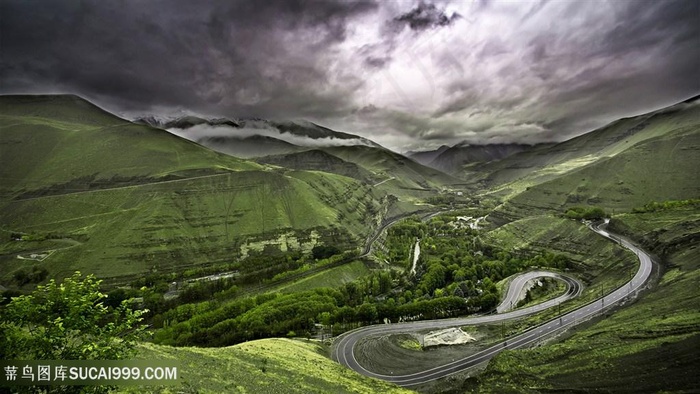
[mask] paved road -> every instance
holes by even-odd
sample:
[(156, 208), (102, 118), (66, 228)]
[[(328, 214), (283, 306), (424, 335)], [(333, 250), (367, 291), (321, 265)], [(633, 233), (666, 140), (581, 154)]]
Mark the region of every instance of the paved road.
[(517, 276), (511, 281), (508, 291), (502, 302), (496, 309), (497, 313), (503, 313), (515, 308), (521, 299), (521, 294), (526, 291), (525, 286), (532, 280), (545, 277), (554, 278), (565, 282), (568, 288), (567, 292), (562, 296), (555, 299), (560, 303), (579, 295), (582, 290), (582, 285), (577, 279), (561, 274), (553, 272), (537, 270), (524, 273)]
[(496, 315), (402, 323), (387, 325), (377, 325), (360, 328), (341, 335), (334, 343), (332, 355), (334, 360), (364, 375), (385, 380), (406, 387), (418, 385), (462, 371), (487, 361), (505, 349), (516, 349), (530, 346), (554, 334), (562, 332), (619, 303), (644, 287), (652, 272), (652, 261), (649, 255), (626, 240), (603, 230), (596, 226), (590, 226), (591, 230), (618, 243), (622, 246), (636, 253), (640, 262), (639, 269), (632, 279), (616, 290), (592, 302), (488, 348), (473, 355), (417, 373), (402, 375), (390, 375), (377, 374), (362, 367), (354, 357), (354, 348), (357, 342), (366, 336), (394, 334), (430, 329), (438, 329), (459, 326), (492, 323), (524, 316), (555, 306), (559, 301), (553, 300), (530, 307)]

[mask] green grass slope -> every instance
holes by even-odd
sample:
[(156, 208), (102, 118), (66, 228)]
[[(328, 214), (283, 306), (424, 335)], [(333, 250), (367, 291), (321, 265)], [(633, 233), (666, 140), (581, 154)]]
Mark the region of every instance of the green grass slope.
[(305, 291), (323, 287), (332, 288), (336, 288), (367, 275), (371, 272), (365, 263), (361, 261), (355, 261), (351, 263), (337, 267), (335, 267), (293, 282), (289, 284), (284, 284), (274, 289), (274, 291), (289, 293), (300, 291)]
[[(66, 274), (78, 269), (105, 277), (136, 274), (147, 271), (169, 272), (188, 266), (214, 261), (230, 261), (255, 248), (263, 249), (265, 240), (281, 249), (292, 248), (307, 238), (310, 243), (314, 232), (323, 233), (326, 229), (337, 225), (339, 214), (345, 218), (346, 229), (351, 230), (344, 235), (362, 234), (371, 219), (366, 208), (375, 205), (369, 189), (348, 178), (319, 173), (296, 174), (302, 178), (274, 172), (246, 171), (199, 179), (53, 196), (4, 203), (1, 215), (4, 230), (55, 238), (77, 239), (81, 244), (55, 251), (43, 264), (58, 274)], [(5, 258), (5, 274), (27, 263), (11, 255)], [(362, 238), (344, 240), (345, 244)], [(9, 234), (5, 234), (3, 241), (9, 240)]]
[(142, 125), (137, 125), (110, 114), (76, 96), (0, 96), (0, 173), (2, 195), (9, 196), (35, 191), (46, 194), (148, 182), (162, 179), (169, 175), (173, 178), (187, 174), (207, 175), (225, 171), (259, 169), (259, 165), (214, 152), (161, 130)]
[(550, 215), (528, 217), (509, 223), (487, 233), (485, 237), (491, 242), (509, 250), (546, 250), (567, 256), (573, 264), (573, 272), (587, 286), (586, 293), (593, 289), (592, 297), (599, 296), (600, 286), (611, 290), (616, 284), (621, 283), (629, 279), (629, 275), (636, 268), (634, 255), (626, 252), (614, 244), (595, 234), (579, 222)]
[(506, 209), (511, 208), (518, 213), (548, 209), (561, 210), (567, 207), (580, 205), (601, 206), (608, 210), (627, 211), (634, 207), (641, 206), (651, 201), (678, 200), (700, 196), (700, 178), (696, 170), (700, 167), (700, 122), (697, 126), (690, 126), (678, 129), (673, 133), (647, 140), (633, 146), (621, 153), (612, 157), (602, 159), (560, 177), (529, 188), (512, 198), (508, 203)]
[[(561, 212), (572, 206), (599, 206), (611, 212), (626, 212), (652, 201), (679, 200), (700, 197), (700, 177), (697, 171), (700, 166), (700, 105), (696, 104), (675, 111), (654, 115), (651, 119), (664, 118), (655, 128), (650, 125), (639, 133), (656, 131), (656, 136), (644, 139), (610, 156), (591, 156), (592, 161), (577, 168), (572, 168), (541, 183), (533, 184), (536, 174), (511, 182), (495, 193), (505, 193), (506, 203), (499, 208), (495, 216), (502, 221), (514, 220), (530, 215), (553, 210)], [(558, 170), (555, 166), (542, 169), (540, 173), (549, 171), (554, 175)], [(628, 138), (640, 137), (636, 134)]]
[[(553, 146), (544, 146), (508, 157), (502, 160), (475, 167), (464, 176), (482, 187), (491, 189), (501, 195), (512, 196), (529, 188), (561, 177), (590, 165), (609, 160), (624, 153), (629, 154), (623, 159), (607, 163), (611, 167), (628, 164), (634, 166), (634, 161), (640, 159), (660, 167), (666, 166), (670, 168), (682, 160), (698, 156), (695, 136), (700, 128), (700, 99), (696, 98), (661, 110), (638, 116), (619, 120), (599, 129)], [(643, 171), (647, 168), (638, 168)]]
[(695, 205), (660, 212), (640, 213), (620, 215), (612, 220), (612, 229), (632, 235), (660, 258), (662, 275), (656, 284), (636, 301), (575, 332), (563, 342), (532, 349), (505, 352), (495, 358), (481, 377), (467, 382), (461, 391), (478, 392), (557, 392), (561, 391), (596, 392), (694, 392), (698, 386), (697, 370), (700, 365), (700, 310), (697, 303), (697, 287), (700, 280), (700, 262), (697, 257), (700, 234), (700, 212)]
[[(0, 284), (10, 286), (13, 271), (35, 267), (48, 269), (51, 277), (64, 277), (77, 270), (123, 281), (145, 274), (178, 272), (186, 268), (235, 263), (238, 259), (254, 253), (283, 252), (290, 250), (310, 250), (315, 244), (332, 243), (347, 250), (358, 247), (387, 210), (383, 192), (349, 177), (318, 171), (297, 171), (267, 166), (217, 153), (161, 130), (124, 121), (75, 96), (5, 96), (0, 98), (0, 176), (3, 180), (0, 198)], [(11, 241), (11, 234), (22, 234), (26, 241)]]
[(381, 148), (356, 145), (354, 146), (343, 146), (323, 148), (323, 150), (346, 161), (356, 164), (368, 171), (380, 182), (389, 179), (386, 183), (388, 187), (407, 190), (412, 189), (438, 189), (443, 186), (457, 182), (458, 180), (437, 170), (422, 165), (397, 153)]
[(350, 177), (365, 182), (372, 182), (373, 177), (371, 173), (358, 165), (354, 163), (346, 161), (338, 157), (318, 149), (314, 149), (301, 152), (275, 155), (269, 155), (255, 160), (261, 163), (265, 163), (293, 169), (304, 170), (314, 170), (328, 172)]
[(286, 339), (263, 339), (223, 348), (176, 348), (146, 344), (140, 346), (138, 358), (146, 360), (176, 359), (182, 363), (179, 370), (180, 382), (177, 386), (151, 387), (130, 387), (124, 386), (118, 391), (129, 393), (163, 393), (186, 392), (209, 393), (378, 393), (412, 393), (410, 391), (382, 381), (366, 377), (340, 365), (326, 356), (327, 349), (315, 342)]

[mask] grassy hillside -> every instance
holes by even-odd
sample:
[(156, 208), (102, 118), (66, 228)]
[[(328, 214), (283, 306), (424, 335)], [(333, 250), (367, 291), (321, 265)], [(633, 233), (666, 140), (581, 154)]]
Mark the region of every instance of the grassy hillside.
[(632, 304), (606, 315), (605, 319), (578, 330), (565, 341), (534, 349), (505, 352), (494, 359), (483, 375), (465, 385), (461, 391), (494, 392), (588, 391), (603, 392), (692, 392), (698, 388), (697, 370), (700, 360), (697, 350), (700, 345), (700, 311), (697, 305), (697, 284), (700, 279), (700, 266), (697, 256), (697, 241), (700, 237), (700, 213), (696, 207), (690, 206), (659, 212), (627, 214), (617, 216), (613, 221), (613, 228), (617, 231), (628, 232), (638, 238), (645, 246), (658, 255), (661, 263), (662, 276), (652, 288)]
[[(484, 182), (496, 185), (493, 194), (506, 200), (492, 216), (493, 222), (508, 223), (490, 233), (490, 237), (517, 248), (539, 247), (573, 251), (573, 256), (588, 249), (592, 259), (600, 259), (600, 248), (575, 236), (567, 227), (571, 222), (552, 218), (571, 206), (599, 206), (614, 214), (611, 226), (613, 230), (627, 235), (658, 256), (660, 274), (638, 300), (579, 329), (563, 341), (534, 349), (506, 352), (493, 359), (484, 374), (467, 382), (458, 392), (540, 392), (544, 391), (623, 392), (692, 391), (699, 384), (695, 372), (700, 364), (696, 350), (700, 344), (700, 315), (695, 297), (700, 271), (697, 256), (697, 242), (700, 237), (700, 209), (692, 199), (700, 196), (700, 186), (697, 170), (700, 165), (700, 108), (697, 98), (663, 110), (618, 121), (604, 128), (550, 148), (517, 155), (490, 166), (497, 169)], [(625, 271), (611, 266), (593, 274), (624, 279)], [(650, 201), (659, 201), (642, 209)]]
[(606, 158), (557, 178), (529, 188), (512, 198), (503, 208), (504, 212), (518, 216), (546, 209), (563, 210), (567, 207), (583, 205), (599, 206), (611, 211), (628, 211), (651, 201), (685, 199), (700, 196), (700, 182), (696, 170), (700, 165), (700, 126), (682, 128), (671, 134), (647, 140), (638, 144), (611, 158)]
[[(108, 279), (110, 285), (160, 275), (159, 283), (139, 292), (145, 303), (162, 300), (171, 282), (229, 270), (254, 279), (247, 283), (234, 278), (225, 287), (168, 310), (161, 301), (152, 321), (159, 343), (226, 345), (264, 336), (292, 336), (312, 329), (325, 312), (357, 324), (376, 320), (377, 308), (367, 300), (392, 290), (395, 278), (385, 272), (373, 272), (361, 261), (331, 267), (249, 298), (239, 296), (286, 270), (317, 269), (324, 259), (311, 257), (312, 247), (323, 244), (337, 247), (339, 251), (357, 250), (386, 217), (415, 211), (456, 179), (380, 147), (346, 146), (288, 155), (271, 164), (251, 162), (220, 154), (149, 126), (129, 123), (73, 96), (0, 96), (0, 286), (21, 287), (17, 276), (67, 277), (76, 269)], [(697, 385), (694, 372), (700, 362), (695, 350), (700, 343), (700, 316), (697, 306), (699, 216), (697, 204), (662, 204), (652, 210), (630, 213), (651, 200), (698, 198), (700, 191), (696, 168), (700, 167), (700, 106), (697, 101), (643, 116), (625, 119), (565, 143), (539, 148), (478, 168), (481, 185), (490, 187), (488, 195), (504, 202), (487, 220), (499, 226), (470, 241), (462, 235), (454, 245), (436, 233), (422, 254), (438, 265), (448, 262), (434, 252), (436, 243), (469, 252), (461, 262), (466, 270), (484, 242), (502, 247), (506, 255), (527, 256), (531, 250), (560, 252), (573, 263), (564, 265), (581, 278), (586, 287), (581, 298), (563, 307), (586, 302), (626, 281), (634, 269), (634, 256), (575, 222), (561, 217), (565, 206), (594, 205), (615, 211), (612, 227), (639, 240), (660, 257), (664, 265), (657, 286), (609, 318), (589, 323), (564, 341), (537, 349), (507, 352), (495, 358), (481, 378), (465, 381), (458, 376), (441, 381), (458, 391), (629, 390), (691, 389)], [(156, 392), (404, 392), (394, 386), (359, 375), (327, 359), (327, 349), (310, 342), (270, 338), (217, 349), (178, 348), (143, 344), (140, 357), (147, 359), (176, 358), (183, 362), (181, 387), (152, 389)], [(428, 287), (431, 277), (423, 272), (418, 280), (430, 295), (443, 285)], [(361, 277), (354, 291), (329, 290)], [(524, 266), (548, 264), (542, 258), (516, 261)], [(551, 310), (531, 320), (544, 319), (558, 312)]]
[(397, 153), (381, 148), (362, 146), (341, 146), (322, 149), (327, 152), (342, 159), (356, 164), (373, 174), (378, 181), (387, 181), (381, 185), (386, 189), (409, 190), (413, 189), (422, 190), (437, 189), (445, 185), (457, 182), (455, 178), (436, 170), (422, 165)]
[[(37, 249), (58, 249), (41, 264), (58, 276), (77, 270), (94, 273), (102, 277), (127, 276), (145, 272), (170, 272), (190, 266), (219, 261), (233, 262), (236, 258), (263, 251), (267, 244), (281, 252), (302, 247), (309, 251), (316, 243), (336, 240), (340, 246), (359, 245), (373, 219), (367, 208), (378, 211), (374, 197), (369, 189), (348, 178), (320, 173), (283, 174), (276, 172), (247, 171), (177, 182), (54, 196), (18, 201), (6, 201), (1, 212), (4, 248), (11, 246), (10, 232), (20, 232), (30, 237), (72, 239), (78, 243), (69, 246), (36, 245)], [(28, 263), (13, 255), (1, 257), (5, 275)], [(336, 230), (337, 235), (329, 235), (329, 230), (337, 227), (341, 214), (345, 221), (344, 231)]]
[(350, 177), (368, 183), (372, 183), (374, 176), (368, 171), (356, 164), (339, 158), (322, 150), (314, 149), (295, 153), (265, 156), (258, 159), (257, 162), (271, 164), (283, 167), (301, 170), (314, 170), (328, 172)]
[(589, 295), (594, 298), (599, 295), (600, 286), (609, 290), (629, 279), (629, 275), (636, 268), (634, 255), (626, 252), (614, 244), (595, 234), (579, 222), (551, 215), (544, 215), (525, 218), (507, 224), (489, 232), (484, 236), (487, 240), (508, 250), (546, 250), (565, 255), (574, 263), (574, 272), (586, 286), (583, 299)]
[[(696, 99), (647, 114), (619, 120), (605, 127), (553, 146), (545, 146), (511, 156), (502, 160), (475, 167), (465, 176), (478, 184), (482, 189), (489, 189), (499, 195), (510, 197), (552, 180), (546, 187), (554, 193), (560, 192), (568, 194), (577, 193), (577, 188), (581, 187), (580, 194), (586, 198), (595, 198), (602, 191), (619, 185), (617, 195), (640, 186), (648, 187), (653, 185), (623, 184), (641, 176), (648, 180), (662, 180), (663, 176), (672, 172), (681, 173), (698, 164), (698, 134), (700, 130), (700, 100)], [(570, 174), (574, 178), (578, 177), (578, 183), (571, 180), (559, 190), (553, 190), (552, 185), (563, 181), (562, 176)], [(575, 172), (596, 165), (601, 165), (595, 169), (590, 169), (583, 173)], [(593, 185), (593, 178), (600, 185)], [(685, 183), (692, 183), (688, 178)]]
[(331, 360), (326, 355), (327, 349), (318, 343), (301, 340), (279, 339), (267, 339), (248, 342), (234, 346), (214, 349), (186, 348), (176, 348), (146, 344), (140, 346), (138, 358), (148, 360), (176, 359), (182, 363), (179, 370), (181, 383), (177, 386), (155, 387), (132, 387), (124, 386), (118, 391), (130, 393), (170, 393), (174, 392), (227, 393), (409, 393), (413, 392), (388, 383), (363, 376)]
[(507, 157), (522, 151), (533, 149), (533, 146), (520, 144), (500, 144), (472, 145), (465, 143), (461, 143), (447, 149), (436, 157), (427, 165), (450, 174), (458, 174), (463, 171), (465, 166), (476, 165), (474, 164), (500, 160)]
[(260, 169), (259, 165), (219, 154), (158, 129), (143, 125), (137, 125), (112, 115), (75, 96), (1, 96), (0, 101), (0, 178), (2, 182), (1, 195), (27, 197), (39, 194), (53, 194), (142, 183), (195, 175), (206, 175), (230, 171)]
[(387, 216), (398, 216), (431, 206), (427, 202), (451, 189), (453, 185), (461, 181), (451, 176), (420, 164), (399, 154), (383, 148), (360, 145), (325, 147), (291, 154), (270, 156), (257, 159), (259, 163), (267, 163), (288, 168), (321, 171), (350, 177), (363, 183), (372, 190), (375, 195), (389, 198), (391, 203), (386, 212)]
[[(133, 279), (147, 273), (161, 274), (220, 264), (234, 265), (238, 259), (254, 254), (284, 253), (291, 250), (309, 251), (315, 244), (332, 243), (343, 249), (358, 249), (389, 207), (384, 192), (345, 176), (317, 171), (295, 171), (258, 164), (217, 153), (161, 130), (144, 125), (136, 125), (114, 116), (75, 96), (5, 96), (0, 98), (0, 176), (3, 180), (0, 200), (0, 284), (12, 287), (12, 273), (22, 269), (47, 269), (52, 277), (65, 277), (78, 270), (113, 279), (111, 283)], [(13, 236), (22, 236), (22, 241), (12, 240)]]
[(339, 267), (332, 268), (291, 283), (280, 286), (273, 290), (286, 293), (310, 290), (323, 287), (336, 288), (346, 283), (351, 282), (359, 278), (367, 275), (371, 272), (367, 267), (365, 263), (361, 261), (356, 261)]

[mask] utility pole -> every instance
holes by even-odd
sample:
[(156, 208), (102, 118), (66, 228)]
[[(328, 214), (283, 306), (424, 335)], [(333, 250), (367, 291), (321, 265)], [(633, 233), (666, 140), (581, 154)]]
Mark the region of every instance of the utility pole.
[(561, 302), (559, 302), (558, 305), (559, 319), (561, 325), (562, 322), (561, 305)]
[(633, 271), (631, 267), (629, 270), (629, 276), (630, 280), (629, 283), (631, 289), (633, 286)]

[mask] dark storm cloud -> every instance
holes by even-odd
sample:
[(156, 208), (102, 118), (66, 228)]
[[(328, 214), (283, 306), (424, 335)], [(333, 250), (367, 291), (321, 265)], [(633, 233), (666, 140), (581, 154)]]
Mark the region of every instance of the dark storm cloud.
[(599, 119), (626, 116), (658, 108), (700, 91), (700, 1), (670, 1), (666, 2), (631, 2), (618, 9), (615, 16), (619, 22), (600, 37), (598, 45), (577, 45), (578, 55), (568, 57), (575, 59), (599, 59), (598, 64), (578, 69), (541, 55), (541, 51), (537, 45), (532, 46), (535, 67), (540, 67), (540, 74), (553, 75), (556, 67), (568, 67), (577, 71), (563, 83), (553, 85), (548, 95), (551, 107), (577, 105), (579, 110), (550, 122), (551, 133), (562, 130), (568, 133), (580, 133), (600, 124)]
[(407, 25), (413, 30), (424, 30), (436, 27), (445, 26), (452, 24), (457, 19), (461, 17), (459, 14), (455, 13), (449, 16), (439, 9), (433, 4), (421, 2), (417, 7), (393, 20), (398, 26)]
[(401, 41), (401, 34), (407, 25), (410, 31), (420, 33), (431, 29), (450, 26), (462, 16), (457, 13), (452, 13), (449, 17), (444, 11), (439, 9), (436, 5), (428, 3), (420, 2), (417, 6), (409, 11), (385, 21), (381, 29), (382, 40), (371, 44), (363, 45), (358, 51), (357, 55), (363, 59), (364, 66), (374, 70), (381, 70), (388, 66), (393, 60), (393, 54), (397, 49)]
[[(486, 39), (472, 64), (491, 76), (486, 83), (477, 79), (452, 81), (444, 87), (448, 97), (431, 115), (437, 119), (458, 114), (465, 120), (465, 130), (475, 131), (474, 141), (479, 142), (510, 129), (511, 139), (520, 141), (561, 140), (591, 130), (617, 118), (637, 114), (668, 105), (700, 92), (700, 11), (700, 2), (690, 1), (651, 2), (646, 1), (604, 3), (613, 6), (609, 13), (595, 13), (586, 8), (590, 2), (563, 2), (564, 8), (553, 11), (543, 2), (536, 5), (519, 20), (539, 18), (576, 22), (562, 22), (554, 28), (537, 30), (523, 26), (515, 32), (529, 31), (521, 37), (512, 36), (510, 42), (497, 37)], [(480, 118), (479, 122), (471, 122), (470, 118)], [(540, 20), (532, 20), (531, 24), (539, 24)]]
[(614, 120), (663, 107), (700, 93), (700, 0), (537, 1), (379, 1), (183, 1), (29, 1), (0, 0), (0, 93), (77, 93), (115, 112), (136, 114), (190, 111), (204, 115), (282, 119), (304, 118), (333, 128), (370, 137), (391, 148), (433, 146), (463, 140), (474, 142), (534, 142), (566, 139)]
[[(289, 1), (256, 2), (122, 1), (47, 2), (7, 1), (0, 3), (2, 48), (0, 79), (3, 91), (70, 91), (107, 101), (122, 109), (145, 110), (150, 106), (176, 106), (200, 111), (237, 113), (258, 116), (321, 116), (345, 110), (350, 93), (362, 83), (351, 74), (338, 75), (329, 70), (327, 53), (333, 45), (344, 41), (348, 19), (377, 7), (368, 1), (319, 2)], [(336, 90), (328, 84), (332, 81), (339, 82)]]

